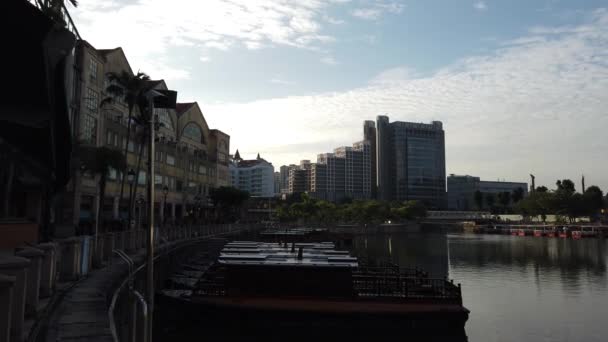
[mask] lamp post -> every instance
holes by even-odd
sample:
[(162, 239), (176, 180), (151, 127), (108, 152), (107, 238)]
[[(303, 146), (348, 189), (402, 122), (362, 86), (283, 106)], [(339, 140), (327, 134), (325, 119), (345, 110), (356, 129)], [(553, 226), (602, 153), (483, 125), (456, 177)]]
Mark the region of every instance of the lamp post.
[(133, 188), (136, 174), (134, 170), (132, 168), (128, 170), (127, 176), (127, 180), (129, 184), (129, 193), (128, 214), (128, 221), (129, 229), (131, 229), (132, 225), (132, 220), (131, 213), (132, 203), (133, 199), (131, 198), (133, 193)]
[(168, 190), (169, 192), (168, 186), (165, 185), (162, 190), (164, 196), (162, 206), (163, 204), (162, 210), (163, 216), (162, 214), (161, 222), (161, 226), (164, 227), (164, 223), (166, 219), (166, 215), (165, 211), (166, 209)]
[(149, 127), (148, 167), (149, 180), (148, 183), (149, 217), (149, 227), (147, 243), (147, 276), (146, 274), (147, 290), (146, 297), (148, 308), (148, 333), (147, 335), (148, 341), (153, 341), (153, 324), (154, 320), (153, 316), (155, 307), (154, 302), (154, 233), (154, 216), (155, 188), (153, 179), (155, 159), (155, 133), (160, 127), (159, 119), (154, 114), (154, 108), (175, 108), (177, 95), (176, 91), (151, 89), (145, 93), (148, 101)]

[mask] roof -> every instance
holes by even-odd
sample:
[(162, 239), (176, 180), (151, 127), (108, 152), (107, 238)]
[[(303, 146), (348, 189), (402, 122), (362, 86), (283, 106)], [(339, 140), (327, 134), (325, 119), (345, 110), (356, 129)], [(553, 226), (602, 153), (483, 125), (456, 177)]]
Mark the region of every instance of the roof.
[(197, 103), (195, 102), (190, 102), (186, 103), (177, 103), (176, 106), (176, 112), (178, 116), (179, 116), (187, 111), (191, 108)]
[(270, 163), (265, 160), (261, 158), (260, 159), (248, 160), (243, 160), (235, 161), (235, 164), (239, 167), (251, 167), (259, 164), (266, 163)]

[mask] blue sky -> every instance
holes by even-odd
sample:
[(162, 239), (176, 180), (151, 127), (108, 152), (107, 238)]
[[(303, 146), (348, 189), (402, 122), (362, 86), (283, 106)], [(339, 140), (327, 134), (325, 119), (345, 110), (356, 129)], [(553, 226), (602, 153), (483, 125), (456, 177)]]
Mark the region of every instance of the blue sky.
[(577, 179), (585, 172), (588, 184), (595, 183), (608, 190), (607, 160), (608, 62), (608, 4), (604, 1), (511, 1), (275, 0), (176, 0), (172, 1), (150, 0), (82, 2), (73, 15), (82, 36), (97, 48), (123, 47), (133, 67), (166, 80), (169, 86), (179, 91), (179, 101), (199, 101), (209, 125), (231, 134), (231, 150), (239, 149), (243, 157), (253, 157), (259, 152), (276, 166), (316, 158), (316, 154), (362, 139), (362, 121), (386, 113), (394, 120), (421, 121), (442, 120), (446, 131), (447, 173), (473, 174), (489, 180), (500, 179), (527, 181), (529, 172), (537, 174), (537, 182), (552, 186), (558, 177)]

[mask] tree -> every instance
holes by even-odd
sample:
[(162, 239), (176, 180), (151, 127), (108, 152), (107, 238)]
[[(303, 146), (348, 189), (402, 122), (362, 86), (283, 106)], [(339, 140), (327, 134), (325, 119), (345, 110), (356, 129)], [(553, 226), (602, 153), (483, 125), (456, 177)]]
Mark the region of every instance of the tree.
[(603, 202), (603, 192), (598, 186), (592, 185), (587, 188), (583, 194), (585, 205), (586, 210), (586, 214), (593, 216), (597, 214), (603, 207), (604, 203)]
[(575, 192), (575, 187), (574, 183), (571, 180), (567, 179), (563, 179), (565, 180), (560, 180), (556, 181), (557, 191), (562, 191), (570, 195), (574, 194)]
[[(127, 129), (126, 141), (124, 149), (125, 156), (127, 155), (129, 143), (131, 135), (131, 125), (133, 121), (133, 113), (135, 108), (139, 107), (140, 116), (144, 115), (145, 109), (147, 102), (145, 98), (145, 93), (149, 88), (150, 77), (141, 71), (134, 75), (124, 70), (120, 73), (108, 72), (107, 77), (111, 84), (105, 89), (111, 96), (103, 100), (100, 104), (100, 106), (107, 102), (113, 102), (116, 98), (120, 99), (126, 103), (128, 108)], [(122, 173), (122, 177), (120, 189), (119, 202), (121, 204), (124, 196), (124, 189), (126, 177), (126, 165), (125, 169), (121, 169)], [(132, 195), (130, 192), (129, 203), (129, 221), (131, 217)]]
[(511, 193), (507, 191), (503, 192), (501, 192), (497, 194), (499, 203), (503, 206), (503, 210), (506, 214), (506, 210), (508, 206), (511, 201)]
[(478, 190), (474, 192), (474, 200), (478, 209), (478, 210), (482, 210), (483, 206), (483, 201), (484, 197), (482, 192)]
[[(41, 6), (41, 11), (51, 18), (53, 20), (59, 23), (63, 26), (67, 25), (63, 11), (65, 7), (65, 0), (47, 0), (43, 1), (38, 1)], [(67, 0), (72, 6), (77, 7), (78, 3), (77, 0)]]
[(126, 168), (126, 158), (120, 151), (104, 147), (80, 146), (78, 153), (84, 169), (99, 177), (98, 184), (99, 202), (97, 206), (95, 223), (97, 228), (100, 218), (100, 213), (103, 207), (103, 203), (105, 195), (105, 190), (108, 174), (113, 170), (117, 171)]
[(546, 192), (544, 193), (548, 192), (548, 188), (544, 186), (539, 186), (534, 190), (537, 192)]
[(236, 210), (241, 207), (244, 202), (249, 198), (249, 193), (233, 187), (222, 186), (222, 187), (215, 188), (211, 189), (210, 193), (210, 197), (215, 207), (219, 209), (222, 214), (226, 217), (233, 218), (230, 216), (234, 216)]
[(514, 189), (511, 195), (511, 199), (514, 204), (518, 203), (520, 201), (524, 198), (524, 189), (520, 187)]

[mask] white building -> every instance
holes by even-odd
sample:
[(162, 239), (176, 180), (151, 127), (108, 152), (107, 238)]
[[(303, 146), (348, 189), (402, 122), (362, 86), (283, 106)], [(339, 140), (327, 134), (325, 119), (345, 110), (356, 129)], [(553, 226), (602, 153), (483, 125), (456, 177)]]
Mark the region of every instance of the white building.
[(259, 156), (253, 160), (245, 160), (241, 159), (238, 150), (231, 162), (229, 168), (232, 181), (232, 186), (241, 190), (249, 192), (250, 196), (259, 197), (273, 197), (275, 194), (274, 169), (273, 165)]

